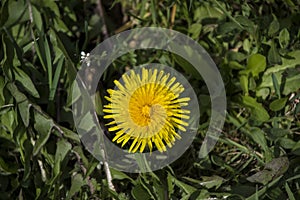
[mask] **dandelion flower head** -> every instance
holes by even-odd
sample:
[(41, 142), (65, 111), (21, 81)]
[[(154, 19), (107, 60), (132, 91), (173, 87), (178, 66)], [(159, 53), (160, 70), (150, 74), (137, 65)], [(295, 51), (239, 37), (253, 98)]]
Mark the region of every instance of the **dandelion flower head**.
[(142, 152), (147, 148), (151, 153), (154, 145), (161, 152), (167, 151), (167, 147), (171, 148), (174, 144), (176, 140), (182, 138), (178, 131), (185, 132), (188, 125), (187, 121), (190, 117), (190, 110), (183, 108), (189, 105), (190, 97), (181, 97), (185, 87), (179, 82), (176, 81), (176, 77), (171, 77), (170, 73), (166, 73), (162, 70), (146, 68), (142, 68), (141, 73), (136, 73), (133, 69), (122, 75), (121, 81), (115, 80), (114, 83), (116, 85), (115, 89), (107, 89), (109, 96), (105, 96), (109, 103), (105, 105), (103, 110), (106, 114), (103, 118), (111, 120), (107, 125), (109, 132), (114, 132), (116, 136), (111, 140), (123, 146), (128, 143), (130, 147), (128, 151), (134, 153), (138, 151)]

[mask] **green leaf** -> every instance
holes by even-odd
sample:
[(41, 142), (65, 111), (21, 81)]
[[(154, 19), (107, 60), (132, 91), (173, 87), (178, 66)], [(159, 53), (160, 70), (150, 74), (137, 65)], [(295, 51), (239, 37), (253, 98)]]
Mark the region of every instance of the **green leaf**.
[(271, 140), (275, 140), (282, 137), (286, 136), (286, 135), (290, 134), (291, 131), (286, 129), (278, 128), (269, 128), (271, 129), (266, 129), (266, 131)]
[(247, 107), (251, 109), (251, 116), (254, 120), (258, 121), (263, 122), (267, 121), (270, 117), (268, 113), (262, 105), (262, 104), (257, 102), (256, 99), (253, 98), (249, 96), (243, 96), (242, 99), (242, 103)]
[(55, 162), (59, 162), (63, 161), (66, 156), (70, 150), (71, 150), (72, 146), (70, 143), (63, 139), (59, 141), (58, 141), (56, 145), (57, 145), (55, 157)]
[(259, 73), (263, 72), (266, 68), (266, 60), (265, 56), (264, 56), (260, 54), (252, 54), (248, 59), (247, 67), (247, 71), (249, 71), (252, 75), (254, 77), (258, 77)]
[(289, 159), (286, 157), (278, 157), (280, 158), (275, 158), (271, 161), (269, 162), (265, 165), (265, 169), (272, 171), (272, 176), (274, 177), (278, 177), (284, 174), (287, 170), (289, 166)]
[(2, 4), (0, 12), (1, 13), (0, 18), (0, 27), (1, 27), (5, 24), (9, 17), (8, 1), (4, 0), (3, 2), (2, 0)]
[(228, 66), (232, 69), (241, 70), (246, 68), (238, 62), (236, 61), (229, 61)]
[(39, 94), (30, 78), (24, 71), (17, 67), (15, 67), (14, 70), (15, 78), (24, 88), (28, 93), (37, 98), (41, 97), (39, 95)]
[[(62, 67), (64, 62), (64, 58), (62, 57), (61, 57), (58, 62), (56, 66), (55, 74), (53, 79), (52, 84), (50, 88), (49, 100), (52, 101), (54, 98), (57, 87), (60, 77), (61, 71), (62, 71)], [(48, 76), (52, 78), (50, 75)], [(51, 63), (51, 60), (50, 61)]]
[(268, 52), (268, 60), (271, 65), (277, 64), (281, 64), (282, 62), (282, 60), (279, 54), (278, 50), (274, 41), (272, 41), (271, 44), (271, 46)]
[(249, 91), (248, 86), (248, 81), (249, 81), (247, 76), (242, 74), (241, 76), (240, 74), (240, 84), (243, 91), (245, 95), (248, 95)]
[(140, 184), (139, 184), (135, 186), (131, 191), (132, 196), (136, 199), (141, 199), (146, 200), (151, 199), (151, 196), (144, 187)]
[(69, 192), (68, 192), (66, 200), (67, 199), (71, 199), (71, 197), (72, 197), (78, 192), (79, 192), (82, 186), (85, 185), (85, 180), (84, 182), (83, 178), (81, 174), (76, 174), (76, 175), (72, 177), (71, 183), (71, 187)]
[(180, 181), (174, 177), (172, 177), (175, 185), (182, 189), (185, 193), (189, 194), (189, 195), (196, 191), (196, 188), (181, 181)]
[(34, 122), (34, 127), (38, 134), (38, 138), (34, 145), (33, 154), (35, 156), (39, 153), (40, 149), (44, 146), (50, 136), (52, 128), (54, 124), (52, 119), (48, 118), (47, 118), (41, 114), (37, 111), (35, 111), (34, 114), (35, 124)]
[[(193, 66), (192, 64), (191, 64), (183, 58), (181, 56), (174, 54), (173, 53), (173, 57), (176, 63), (178, 63), (178, 65), (182, 67), (187, 73), (192, 75), (192, 76), (198, 80), (201, 80), (202, 79), (198, 72)], [(184, 49), (183, 51), (188, 51)]]
[(41, 13), (40, 13), (38, 8), (36, 8), (33, 4), (32, 7), (32, 12), (33, 20), (36, 26), (39, 31), (42, 31), (43, 25), (43, 23)]
[(115, 168), (110, 168), (111, 173), (112, 175), (112, 179), (115, 180), (122, 180), (127, 179), (131, 181), (131, 183), (136, 184), (136, 182), (130, 177), (126, 174), (120, 171), (113, 169)]
[(193, 24), (189, 27), (189, 28), (188, 32), (192, 34), (191, 37), (194, 39), (198, 39), (198, 38), (200, 34), (202, 29), (202, 25), (199, 23), (195, 23)]
[(254, 141), (255, 142), (260, 145), (263, 150), (264, 151), (266, 155), (266, 159), (269, 160), (271, 157), (272, 152), (270, 150), (267, 143), (264, 131), (259, 128), (255, 127), (251, 127), (250, 130), (250, 134), (251, 132), (250, 136)]
[(224, 13), (219, 9), (220, 8), (214, 7), (205, 3), (203, 6), (199, 6), (194, 12), (195, 12), (194, 17), (194, 21), (200, 22), (201, 21), (205, 19), (218, 19), (220, 20), (225, 18), (225, 17)]
[(11, 83), (7, 83), (7, 85), (6, 85), (8, 89), (12, 95), (15, 99), (17, 103), (20, 103), (27, 100), (26, 96), (18, 90), (18, 89), (15, 84)]
[(278, 65), (276, 65), (267, 69), (263, 74), (261, 83), (257, 88), (258, 91), (263, 90), (265, 90), (265, 88), (270, 88), (272, 93), (275, 91), (272, 76), (273, 73), (274, 75), (278, 81), (278, 83), (282, 89), (281, 92), (284, 95), (288, 95), (292, 92), (297, 91), (295, 90), (299, 89), (299, 84), (300, 74), (298, 70), (297, 66), (300, 65), (300, 51), (298, 50), (294, 51), (287, 54), (287, 58), (283, 58), (282, 60), (282, 64)]
[(284, 49), (285, 48), (289, 45), (290, 37), (290, 35), (287, 29), (285, 28), (281, 30), (279, 36), (279, 43), (281, 47), (282, 48)]
[(289, 161), (287, 157), (278, 157), (280, 158), (275, 158), (271, 161), (267, 163), (262, 171), (260, 171), (246, 179), (251, 182), (261, 183), (264, 185), (265, 185), (272, 180), (284, 174), (287, 170), (289, 166)]
[(251, 45), (249, 39), (245, 39), (243, 42), (243, 50), (249, 53), (251, 48)]
[(30, 110), (31, 105), (28, 100), (26, 100), (18, 104), (18, 108), (23, 122), (26, 127), (28, 127), (29, 124)]
[(23, 146), (24, 144), (25, 158), (24, 169), (24, 173), (23, 180), (21, 181), (25, 182), (28, 178), (29, 179), (31, 171), (31, 161), (30, 163), (32, 155), (33, 147), (29, 140), (25, 140)]
[(280, 98), (282, 99), (277, 99), (271, 102), (269, 106), (272, 111), (278, 111), (284, 108), (288, 99), (289, 98)]
[(236, 23), (232, 22), (224, 22), (226, 23), (222, 23), (218, 26), (217, 31), (217, 33), (221, 35), (225, 35), (235, 30), (241, 30), (241, 29)]
[(279, 142), (280, 146), (286, 149), (291, 149), (295, 146), (296, 142), (288, 138), (280, 138), (278, 142)]
[(275, 91), (276, 95), (277, 93), (278, 98), (282, 98), (281, 97), (280, 87), (277, 79), (275, 75), (274, 74), (273, 72), (272, 74), (272, 78), (273, 84)]
[[(9, 1), (7, 2), (8, 6), (8, 17), (6, 22), (4, 26), (9, 27), (14, 25), (14, 24), (23, 22), (28, 20), (29, 18), (28, 10), (25, 2), (21, 1)], [(2, 14), (1, 12), (1, 18), (4, 13)], [(5, 19), (4, 17), (3, 21)], [(19, 12), (16, 12), (17, 11)]]
[(285, 184), (285, 188), (287, 192), (288, 196), (288, 199), (291, 200), (296, 200), (296, 198), (295, 198), (293, 193), (290, 188), (287, 182)]
[(279, 31), (280, 25), (275, 15), (273, 15), (273, 20), (270, 25), (268, 30), (268, 34), (269, 36), (273, 36)]
[(74, 132), (64, 127), (60, 126), (61, 130), (63, 131), (63, 135), (64, 137), (72, 140), (78, 143), (80, 143), (80, 139), (77, 133)]
[(2, 34), (2, 39), (3, 51), (4, 57), (1, 63), (3, 66), (3, 70), (4, 74), (8, 79), (12, 81), (13, 79), (12, 71), (11, 69), (13, 65), (13, 59), (15, 54), (12, 42), (7, 38), (5, 34)]
[(220, 187), (225, 180), (222, 177), (215, 175), (211, 176), (200, 176), (201, 180), (194, 179), (187, 177), (182, 177), (186, 180), (190, 182), (198, 184), (208, 189), (214, 188), (215, 187), (216, 189)]
[(61, 165), (67, 154), (68, 154), (72, 147), (72, 145), (68, 142), (62, 139), (63, 140), (58, 141), (56, 145), (57, 146), (55, 155), (55, 159), (54, 166), (52, 170), (52, 177), (50, 181), (50, 185), (52, 185), (54, 182), (61, 174), (63, 170)]
[(277, 183), (281, 178), (282, 177), (279, 177), (277, 178), (262, 188), (254, 193), (254, 194), (246, 198), (245, 200), (257, 200), (267, 192), (267, 190)]
[(173, 195), (174, 189), (174, 185), (173, 178), (170, 172), (168, 172), (167, 179), (167, 183), (168, 187), (169, 199), (171, 195), (172, 193)]
[(0, 76), (0, 104), (1, 106), (5, 104), (4, 102), (5, 102), (4, 90), (6, 83), (6, 82), (3, 76)]

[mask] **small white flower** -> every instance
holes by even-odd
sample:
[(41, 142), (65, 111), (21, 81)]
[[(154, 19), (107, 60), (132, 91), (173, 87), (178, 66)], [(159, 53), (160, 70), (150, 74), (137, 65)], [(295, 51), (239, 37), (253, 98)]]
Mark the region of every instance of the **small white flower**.
[(83, 63), (81, 62), (86, 62), (87, 66), (89, 67), (91, 63), (90, 60), (90, 53), (86, 53), (83, 51), (81, 51), (81, 57), (80, 62)]

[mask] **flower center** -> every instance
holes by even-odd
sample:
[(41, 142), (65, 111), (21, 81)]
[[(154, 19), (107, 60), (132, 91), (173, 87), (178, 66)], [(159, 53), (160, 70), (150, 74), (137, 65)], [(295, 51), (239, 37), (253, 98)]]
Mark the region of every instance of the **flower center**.
[(145, 117), (150, 119), (151, 115), (151, 107), (148, 105), (144, 105), (142, 108), (142, 115)]

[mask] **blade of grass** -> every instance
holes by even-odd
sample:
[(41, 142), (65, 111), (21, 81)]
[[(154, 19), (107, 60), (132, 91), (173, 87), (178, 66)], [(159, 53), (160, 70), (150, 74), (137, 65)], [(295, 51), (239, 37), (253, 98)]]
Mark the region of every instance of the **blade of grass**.
[(64, 61), (64, 57), (63, 59), (62, 55), (57, 64), (57, 65), (54, 76), (52, 84), (50, 90), (49, 99), (51, 102), (54, 98), (57, 87), (61, 72)]

